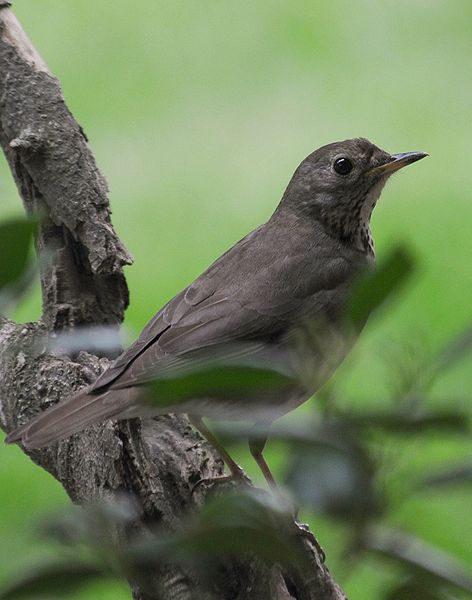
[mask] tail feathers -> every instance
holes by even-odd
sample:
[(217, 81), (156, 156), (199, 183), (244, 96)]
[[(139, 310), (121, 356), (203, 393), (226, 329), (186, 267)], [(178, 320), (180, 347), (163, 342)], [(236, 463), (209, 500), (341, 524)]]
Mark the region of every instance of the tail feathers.
[(54, 443), (82, 430), (90, 425), (113, 417), (130, 418), (138, 415), (142, 405), (137, 403), (140, 393), (137, 388), (131, 388), (113, 391), (108, 391), (100, 395), (89, 393), (89, 387), (78, 392), (63, 402), (52, 407), (36, 417), (26, 425), (10, 433), (5, 440), (6, 443), (20, 442), (27, 448), (40, 448)]

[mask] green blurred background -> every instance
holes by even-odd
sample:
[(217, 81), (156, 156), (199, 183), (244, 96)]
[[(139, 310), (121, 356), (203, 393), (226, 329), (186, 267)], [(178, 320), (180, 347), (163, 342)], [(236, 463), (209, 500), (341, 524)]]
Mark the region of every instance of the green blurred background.
[[(114, 224), (136, 261), (127, 272), (132, 297), (125, 324), (132, 338), (159, 307), (197, 275), (224, 250), (270, 215), (297, 164), (314, 148), (335, 140), (363, 135), (391, 152), (425, 150), (431, 157), (403, 171), (388, 184), (372, 221), (378, 256), (383, 256), (395, 243), (408, 242), (418, 259), (420, 268), (393, 307), (369, 325), (356, 352), (336, 376), (340, 387), (355, 405), (388, 403), (390, 349), (412, 345), (428, 354), (467, 324), (471, 316), (472, 268), (472, 171), (470, 164), (472, 89), (472, 3), (468, 0), (400, 0), (385, 3), (372, 0), (316, 2), (216, 1), (104, 0), (16, 0), (13, 10), (54, 74), (61, 80), (67, 103), (87, 133), (99, 164), (109, 181)], [(442, 546), (472, 566), (472, 517), (469, 491), (424, 494), (411, 500), (402, 496), (404, 478), (471, 452), (470, 444), (454, 439), (446, 441), (432, 436), (428, 443), (392, 445), (391, 485), (399, 502), (391, 522)], [(23, 558), (31, 561), (47, 552), (40, 542), (31, 541), (31, 523), (41, 514), (68, 503), (59, 485), (25, 457), (17, 447), (0, 447), (0, 579), (14, 572)], [(372, 560), (350, 573), (338, 555), (345, 533), (341, 526), (316, 517), (311, 522), (326, 550), (328, 563), (352, 600), (374, 600), (396, 571)], [(466, 406), (472, 382), (467, 365), (461, 366), (435, 389), (435, 399), (462, 397)], [(0, 219), (21, 212), (21, 205), (3, 156), (0, 160)], [(129, 598), (126, 585), (90, 589), (79, 598)], [(16, 312), (17, 319), (28, 320), (39, 316), (39, 293), (37, 289)], [(267, 458), (276, 465), (284, 460), (274, 444)], [(256, 477), (250, 459), (241, 451), (240, 459)]]

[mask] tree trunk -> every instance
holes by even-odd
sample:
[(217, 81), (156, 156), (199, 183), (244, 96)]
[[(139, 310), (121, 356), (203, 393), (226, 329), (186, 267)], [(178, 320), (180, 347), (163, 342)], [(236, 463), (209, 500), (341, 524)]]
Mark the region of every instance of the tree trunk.
[[(128, 291), (122, 268), (132, 260), (112, 228), (106, 182), (97, 167), (84, 133), (67, 108), (59, 85), (24, 33), (6, 1), (0, 0), (0, 141), (28, 214), (42, 215), (37, 238), (43, 301), (43, 318), (36, 323), (17, 324), (0, 315), (0, 420), (3, 429), (8, 432), (95, 378), (108, 363), (107, 359), (83, 352), (75, 357), (48, 353), (44, 340), (58, 332), (86, 325), (120, 326), (128, 301)], [(144, 528), (153, 523), (174, 531), (187, 510), (203, 500), (191, 494), (193, 484), (200, 479), (220, 475), (223, 468), (221, 458), (191, 427), (185, 416), (166, 416), (142, 421), (109, 422), (91, 427), (83, 433), (46, 448), (27, 452), (31, 459), (58, 479), (74, 503), (93, 502), (123, 490), (134, 495), (143, 510), (138, 526)], [(268, 595), (275, 600), (345, 599), (315, 550), (307, 540), (304, 547), (311, 566), (310, 572), (298, 573), (288, 585), (281, 567), (264, 565), (255, 558), (224, 566), (229, 576), (210, 587), (195, 576), (172, 567), (155, 574), (165, 598), (180, 600), (192, 598), (256, 600)], [(134, 599), (153, 599), (131, 583)]]

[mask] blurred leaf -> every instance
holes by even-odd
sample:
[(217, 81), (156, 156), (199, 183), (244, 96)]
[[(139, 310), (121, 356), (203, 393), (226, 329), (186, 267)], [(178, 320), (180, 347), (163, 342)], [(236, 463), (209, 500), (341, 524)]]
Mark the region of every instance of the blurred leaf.
[(216, 367), (209, 367), (202, 371), (180, 377), (161, 379), (156, 381), (150, 386), (158, 399), (164, 399), (167, 404), (179, 402), (190, 398), (217, 397), (223, 395), (227, 397), (234, 395), (247, 394), (255, 395), (262, 392), (286, 387), (291, 381), (284, 376), (272, 371), (248, 367), (230, 367), (220, 366)]
[(388, 591), (384, 598), (386, 600), (453, 600), (453, 597), (439, 589), (436, 581), (429, 581), (413, 580), (399, 585)]
[(272, 440), (277, 440), (289, 443), (294, 448), (299, 448), (302, 453), (309, 446), (320, 448), (337, 449), (341, 451), (350, 452), (352, 448), (353, 438), (343, 421), (335, 419), (320, 423), (313, 419), (309, 419), (304, 415), (302, 419), (282, 422), (274, 424), (266, 423), (249, 424), (232, 422), (221, 423), (215, 424), (213, 428), (223, 440), (232, 442), (251, 437), (268, 437)]
[(303, 564), (304, 557), (300, 543), (299, 534), (292, 517), (287, 511), (286, 507), (281, 507), (270, 494), (259, 490), (224, 494), (209, 499), (198, 515), (185, 526), (182, 533), (173, 535), (163, 534), (139, 540), (129, 547), (127, 561), (138, 568), (172, 562), (191, 565), (206, 569), (220, 564), (223, 559), (241, 557), (248, 553), (253, 553), (263, 560), (285, 564)]
[(40, 524), (39, 531), (41, 535), (46, 536), (66, 545), (86, 544), (100, 548), (113, 546), (117, 529), (122, 529), (135, 521), (139, 516), (136, 504), (130, 496), (125, 494), (117, 494), (112, 499), (82, 506), (73, 506), (62, 512), (51, 516)]
[(0, 224), (0, 311), (5, 312), (11, 305), (16, 306), (19, 300), (31, 286), (35, 279), (37, 272), (36, 265), (29, 260), (31, 240), (37, 224), (33, 221), (22, 219), (14, 219)]
[(472, 464), (463, 464), (449, 468), (425, 478), (424, 478), (419, 487), (447, 487), (460, 486), (465, 484), (469, 486), (472, 482)]
[(359, 444), (346, 427), (330, 426), (311, 436), (311, 441), (290, 440), (290, 460), (286, 470), (285, 482), (297, 499), (304, 506), (350, 523), (376, 517), (381, 511), (381, 505), (374, 485), (375, 469), (372, 459), (366, 449)]
[(9, 308), (18, 306), (18, 304), (22, 298), (26, 295), (36, 280), (38, 273), (36, 264), (31, 263), (20, 278), (12, 283), (0, 289), (0, 312), (6, 312)]
[(467, 433), (470, 431), (468, 415), (457, 410), (443, 411), (437, 411), (429, 414), (425, 413), (415, 413), (413, 408), (411, 414), (403, 413), (374, 413), (354, 414), (345, 417), (346, 421), (354, 427), (371, 428), (381, 429), (392, 433), (409, 434), (415, 434), (430, 430), (441, 430), (456, 433)]
[(411, 274), (414, 268), (414, 260), (410, 252), (406, 248), (400, 247), (391, 252), (388, 257), (379, 264), (374, 271), (363, 277), (356, 283), (349, 303), (347, 315), (350, 321), (357, 325), (362, 325), (373, 311), (377, 308), (401, 286)]
[(25, 598), (32, 598), (36, 600), (40, 598), (62, 598), (75, 592), (92, 581), (105, 576), (96, 566), (77, 562), (58, 562), (52, 563), (27, 570), (25, 574), (0, 592), (0, 600), (19, 600)]
[(64, 551), (69, 546), (69, 551), (74, 553), (74, 558), (80, 558), (84, 561), (93, 562), (100, 567), (103, 572), (122, 573), (123, 569), (121, 546), (118, 542), (118, 535), (126, 530), (129, 526), (134, 524), (139, 515), (137, 507), (131, 496), (124, 494), (118, 494), (114, 498), (80, 507), (72, 507), (43, 521), (40, 526), (39, 531), (41, 535), (52, 539), (61, 544)]
[(416, 331), (414, 336), (408, 336), (401, 340), (383, 339), (379, 348), (385, 370), (388, 386), (391, 390), (391, 398), (395, 406), (404, 405), (407, 411), (413, 403), (416, 407), (424, 401), (425, 391), (429, 388), (431, 381), (431, 354), (429, 350), (429, 341), (425, 336)]
[(121, 492), (114, 494), (113, 498), (90, 505), (89, 506), (89, 512), (92, 524), (98, 520), (104, 523), (109, 527), (125, 526), (131, 524), (139, 518), (140, 510), (135, 499), (128, 493)]
[(0, 223), (0, 289), (5, 287), (20, 279), (27, 269), (32, 237), (36, 227), (36, 222), (22, 218), (17, 218)]
[(55, 352), (75, 353), (81, 351), (85, 351), (96, 354), (100, 352), (101, 355), (105, 352), (110, 355), (115, 355), (121, 352), (122, 348), (122, 343), (120, 331), (116, 326), (100, 326), (86, 327), (76, 327), (72, 332), (60, 333), (48, 337), (48, 350)]
[(293, 386), (295, 382), (294, 375), (289, 372), (286, 365), (287, 358), (283, 352), (274, 347), (260, 343), (235, 344), (219, 345), (208, 349), (190, 352), (180, 357), (166, 357), (159, 362), (159, 371), (149, 385), (152, 395), (150, 403), (167, 406), (193, 398), (244, 396), (257, 396), (265, 392), (282, 389)]
[(38, 528), (38, 532), (40, 536), (49, 538), (64, 545), (75, 545), (88, 541), (88, 526), (86, 522), (86, 509), (78, 506), (72, 506), (62, 512), (57, 513), (47, 517), (40, 522)]
[(365, 549), (402, 564), (415, 578), (419, 577), (423, 581), (431, 582), (431, 585), (447, 585), (455, 587), (472, 594), (472, 575), (466, 567), (454, 557), (435, 547), (419, 539), (394, 530), (378, 529), (369, 533), (364, 540)]
[(460, 333), (457, 337), (452, 340), (441, 350), (437, 356), (434, 365), (435, 372), (443, 371), (464, 359), (472, 352), (472, 326), (470, 326)]

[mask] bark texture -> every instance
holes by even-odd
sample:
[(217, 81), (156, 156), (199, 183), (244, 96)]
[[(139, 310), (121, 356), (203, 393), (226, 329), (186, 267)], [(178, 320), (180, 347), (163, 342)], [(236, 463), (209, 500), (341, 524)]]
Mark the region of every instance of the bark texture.
[[(0, 0), (0, 141), (27, 212), (43, 217), (37, 239), (37, 249), (41, 260), (41, 280), (43, 299), (43, 318), (37, 323), (17, 324), (0, 315), (0, 424), (7, 432), (94, 379), (107, 364), (107, 359), (83, 352), (74, 357), (52, 354), (47, 349), (45, 340), (56, 332), (88, 325), (109, 325), (118, 327), (128, 304), (128, 291), (122, 268), (132, 260), (111, 226), (106, 180), (98, 169), (84, 134), (65, 104), (59, 84), (31, 44), (10, 9), (10, 3)], [(134, 494), (142, 509), (141, 528), (157, 523), (171, 530), (177, 529), (184, 514), (203, 501), (190, 493), (193, 485), (198, 479), (216, 476), (222, 472), (222, 463), (216, 452), (205, 443), (183, 416), (166, 416), (155, 419), (96, 425), (81, 434), (47, 448), (28, 452), (31, 459), (58, 479), (72, 500), (78, 503), (94, 501), (124, 491)], [(314, 548), (306, 541), (305, 548), (311, 568), (301, 573), (291, 573), (290, 582), (278, 565), (268, 566), (253, 558), (238, 563), (222, 565), (223, 578), (212, 583), (199, 581), (196, 575), (170, 567), (154, 575), (168, 600), (204, 599), (275, 600), (339, 600), (345, 597), (333, 580)], [(153, 596), (131, 583), (133, 597), (137, 600), (153, 600)]]

